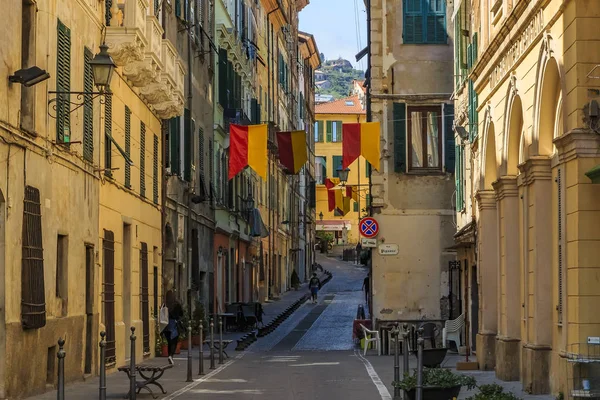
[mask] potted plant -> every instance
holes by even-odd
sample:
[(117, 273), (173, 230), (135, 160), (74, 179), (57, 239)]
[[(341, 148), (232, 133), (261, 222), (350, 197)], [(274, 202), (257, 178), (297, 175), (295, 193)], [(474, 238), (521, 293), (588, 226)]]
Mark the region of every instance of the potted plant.
[(178, 337), (178, 343), (176, 349), (176, 354), (180, 354), (180, 349), (187, 350), (188, 348), (188, 332), (187, 328), (189, 325), (189, 316), (187, 308), (183, 306), (183, 314), (181, 318), (178, 323), (179, 328), (178, 329), (179, 336)]
[(155, 355), (158, 357), (167, 357), (168, 355), (168, 344), (166, 340), (163, 335), (159, 332), (158, 321), (155, 325)]
[(206, 334), (208, 331), (208, 324), (206, 320), (205, 311), (203, 303), (196, 299), (193, 315), (192, 328), (192, 346), (200, 346), (200, 321), (202, 321), (203, 327), (203, 337), (206, 338)]
[(297, 291), (300, 285), (300, 280), (297, 273), (295, 269), (292, 271), (291, 280), (291, 284), (293, 288)]
[(487, 384), (479, 386), (478, 385), (479, 393), (466, 399), (469, 400), (521, 400), (511, 392), (505, 392), (501, 385), (495, 384)]
[[(469, 389), (476, 387), (476, 381), (474, 377), (453, 373), (451, 370), (443, 368), (423, 369), (423, 398), (430, 400), (451, 400), (458, 397), (462, 386), (466, 386)], [(393, 385), (402, 389), (410, 400), (415, 400), (416, 396), (416, 389), (417, 379), (415, 370), (414, 375), (405, 375), (404, 379), (400, 382), (393, 382)]]

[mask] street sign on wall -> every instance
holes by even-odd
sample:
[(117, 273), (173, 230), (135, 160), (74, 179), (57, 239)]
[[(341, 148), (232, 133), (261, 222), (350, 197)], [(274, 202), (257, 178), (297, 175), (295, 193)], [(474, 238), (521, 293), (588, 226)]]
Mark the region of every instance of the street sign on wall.
[(373, 248), (377, 247), (377, 240), (374, 238), (361, 238), (361, 244), (363, 248)]
[(377, 221), (371, 217), (366, 217), (361, 220), (359, 224), (359, 229), (361, 235), (367, 238), (373, 238), (378, 235), (379, 227)]
[(379, 246), (379, 254), (383, 256), (390, 255), (397, 255), (399, 252), (399, 246), (396, 244), (383, 244)]

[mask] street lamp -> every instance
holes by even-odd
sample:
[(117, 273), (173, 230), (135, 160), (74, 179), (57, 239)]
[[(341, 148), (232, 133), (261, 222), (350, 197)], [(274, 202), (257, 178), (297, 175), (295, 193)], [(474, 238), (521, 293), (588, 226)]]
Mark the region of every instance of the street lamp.
[(113, 73), (116, 66), (112, 58), (108, 52), (108, 46), (104, 43), (100, 45), (100, 53), (96, 54), (94, 58), (89, 63), (92, 69), (92, 71), (94, 82), (100, 93), (103, 93), (110, 85)]
[(320, 220), (322, 221), (324, 217), (323, 212), (320, 212), (319, 215)]
[(338, 175), (339, 178), (341, 183), (346, 183), (348, 179), (348, 175), (350, 171), (350, 169), (348, 168), (342, 168), (341, 164), (340, 167), (337, 169)]

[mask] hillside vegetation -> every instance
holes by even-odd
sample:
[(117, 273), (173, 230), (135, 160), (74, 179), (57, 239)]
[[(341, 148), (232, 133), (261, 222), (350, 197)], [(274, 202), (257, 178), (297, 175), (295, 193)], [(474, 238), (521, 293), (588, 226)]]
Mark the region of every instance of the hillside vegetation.
[[(316, 91), (319, 94), (324, 94), (333, 95), (337, 99), (347, 97), (352, 90), (352, 84), (353, 80), (364, 80), (364, 71), (354, 69), (348, 60), (341, 59), (337, 60), (329, 60), (325, 62), (319, 70), (325, 75), (325, 79), (330, 83), (330, 87), (326, 88), (317, 88)], [(321, 79), (316, 79), (317, 83)]]

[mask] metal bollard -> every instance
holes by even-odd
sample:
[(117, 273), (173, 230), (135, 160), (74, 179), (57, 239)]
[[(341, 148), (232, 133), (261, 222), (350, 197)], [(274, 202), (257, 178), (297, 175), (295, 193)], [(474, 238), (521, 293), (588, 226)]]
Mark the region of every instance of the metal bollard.
[(64, 400), (65, 396), (64, 391), (64, 359), (66, 355), (64, 348), (65, 341), (60, 337), (58, 341), (59, 349), (57, 354), (58, 362), (58, 371), (57, 394), (57, 400)]
[(202, 319), (199, 323), (199, 343), (200, 341), (199, 348), (199, 371), (198, 375), (204, 375), (204, 357), (203, 346), (204, 342), (203, 333), (203, 322)]
[(135, 331), (135, 327), (130, 327), (131, 333), (130, 337), (131, 347), (130, 354), (131, 352), (130, 361), (130, 393), (129, 400), (136, 400), (136, 392), (137, 388), (136, 381), (136, 372), (135, 351), (136, 347), (135, 344), (136, 340)]
[(219, 319), (219, 364), (223, 364), (224, 363), (223, 354), (223, 321), (221, 316)]
[(419, 328), (417, 334), (418, 332), (417, 347), (417, 372), (416, 395), (416, 400), (423, 400), (422, 394), (423, 364), (423, 358), (424, 340), (422, 337), (423, 332), (423, 328)]
[(106, 368), (105, 359), (106, 343), (105, 338), (106, 334), (103, 330), (100, 334), (101, 338), (99, 345), (100, 349), (100, 353), (99, 390), (99, 400), (106, 400)]
[(400, 377), (399, 344), (399, 339), (400, 331), (399, 324), (396, 324), (392, 331), (392, 335), (394, 339), (394, 381), (397, 383), (394, 387), (394, 399), (399, 399), (401, 395), (401, 390), (397, 385), (400, 381)]
[(192, 368), (193, 363), (192, 358), (192, 326), (191, 328), (192, 321), (190, 321), (187, 328), (188, 336), (187, 340), (188, 340), (187, 362), (187, 377), (186, 382), (193, 382), (192, 373), (193, 375)]
[(215, 363), (214, 344), (214, 322), (212, 317), (210, 320), (210, 369), (215, 369)]
[(403, 324), (403, 334), (402, 332), (403, 338), (403, 374), (405, 375), (409, 374), (409, 342), (409, 337), (408, 324), (404, 323), (406, 324)]

